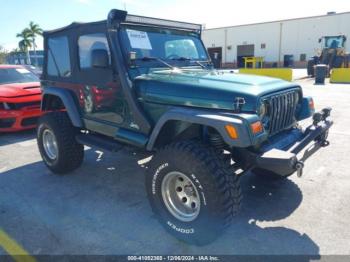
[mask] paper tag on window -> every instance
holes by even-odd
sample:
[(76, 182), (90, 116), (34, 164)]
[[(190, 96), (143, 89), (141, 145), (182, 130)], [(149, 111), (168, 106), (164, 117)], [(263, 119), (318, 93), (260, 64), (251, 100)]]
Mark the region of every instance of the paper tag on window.
[(16, 71), (22, 74), (30, 73), (31, 72), (26, 69), (22, 68), (17, 68)]
[(135, 49), (139, 49), (152, 50), (152, 47), (150, 41), (146, 32), (133, 30), (127, 29), (127, 32), (131, 47)]

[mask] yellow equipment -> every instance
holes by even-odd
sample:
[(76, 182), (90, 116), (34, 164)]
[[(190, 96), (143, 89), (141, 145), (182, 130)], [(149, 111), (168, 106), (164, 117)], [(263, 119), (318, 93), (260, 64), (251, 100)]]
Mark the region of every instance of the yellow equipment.
[(245, 68), (248, 68), (248, 64), (252, 64), (252, 67), (250, 68), (256, 68), (258, 64), (258, 68), (263, 68), (264, 58), (265, 57), (242, 57), (244, 58), (244, 62)]
[(331, 73), (330, 80), (331, 83), (345, 83), (350, 84), (350, 68), (334, 68)]
[[(245, 68), (243, 68), (239, 69), (239, 73), (248, 74), (258, 75), (271, 77), (278, 78), (288, 81), (292, 81), (293, 75), (292, 73), (292, 69), (288, 68), (263, 68), (264, 58), (265, 57), (242, 57), (244, 58), (244, 62)], [(247, 68), (250, 63), (251, 67)]]
[(308, 61), (308, 75), (314, 76), (314, 66), (318, 64), (323, 64), (328, 65), (329, 70), (332, 70), (334, 68), (348, 68), (350, 65), (350, 54), (346, 52), (346, 48), (345, 44), (347, 39), (345, 35), (340, 35), (336, 36), (324, 36), (319, 39), (319, 43), (322, 43), (322, 48), (318, 52), (312, 59)]
[(272, 77), (282, 79), (288, 81), (292, 81), (293, 79), (293, 70), (290, 68), (241, 68), (240, 70), (239, 68), (239, 73), (246, 74), (258, 75)]

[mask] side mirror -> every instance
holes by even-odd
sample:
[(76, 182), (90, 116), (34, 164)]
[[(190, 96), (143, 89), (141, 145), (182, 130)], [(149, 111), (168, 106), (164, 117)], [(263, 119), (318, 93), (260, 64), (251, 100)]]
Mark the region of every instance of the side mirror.
[(91, 66), (95, 68), (108, 68), (109, 66), (109, 56), (107, 50), (103, 49), (96, 49), (91, 51)]

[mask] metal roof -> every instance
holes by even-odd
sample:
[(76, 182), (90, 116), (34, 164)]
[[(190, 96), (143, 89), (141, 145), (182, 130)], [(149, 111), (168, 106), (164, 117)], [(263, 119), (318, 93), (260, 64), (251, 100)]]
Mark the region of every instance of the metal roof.
[(205, 31), (220, 29), (224, 29), (238, 27), (249, 26), (265, 24), (274, 23), (278, 23), (292, 21), (308, 19), (321, 18), (325, 17), (329, 17), (347, 14), (350, 14), (350, 10), (349, 12), (335, 13), (322, 15), (305, 17), (295, 18), (281, 20), (277, 20), (264, 22), (260, 22), (254, 23), (244, 24), (229, 26), (217, 27), (211, 28), (207, 28), (202, 31)]

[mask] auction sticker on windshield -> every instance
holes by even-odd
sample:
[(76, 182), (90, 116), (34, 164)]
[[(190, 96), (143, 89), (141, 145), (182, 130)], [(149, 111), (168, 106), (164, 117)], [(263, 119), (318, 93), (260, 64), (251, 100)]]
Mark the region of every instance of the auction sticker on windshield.
[(131, 47), (135, 49), (141, 49), (152, 50), (152, 47), (147, 33), (142, 31), (133, 30), (127, 29), (127, 33), (130, 43)]

